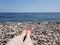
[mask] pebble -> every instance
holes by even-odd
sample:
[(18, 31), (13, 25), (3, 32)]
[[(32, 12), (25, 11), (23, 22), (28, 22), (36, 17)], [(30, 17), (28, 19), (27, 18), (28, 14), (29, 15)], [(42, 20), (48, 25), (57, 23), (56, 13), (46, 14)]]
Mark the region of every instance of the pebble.
[(48, 22), (44, 21), (46, 22), (0, 22), (0, 45), (5, 45), (9, 40), (10, 39), (16, 36), (21, 34), (22, 30), (22, 28), (31, 27), (32, 27), (32, 31), (31, 38), (33, 41), (34, 45), (60, 45), (60, 22)]

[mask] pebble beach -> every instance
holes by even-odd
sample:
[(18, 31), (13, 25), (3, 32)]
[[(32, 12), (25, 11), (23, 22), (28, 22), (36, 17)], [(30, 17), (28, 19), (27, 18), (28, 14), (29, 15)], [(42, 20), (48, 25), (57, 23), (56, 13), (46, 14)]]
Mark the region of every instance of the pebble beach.
[(31, 38), (34, 44), (35, 45), (60, 45), (60, 22), (59, 21), (53, 22), (54, 21), (49, 22), (46, 21), (42, 22), (0, 22), (0, 45), (5, 45), (9, 40), (10, 39), (11, 39), (16, 36), (21, 34), (23, 28), (31, 27), (32, 29), (32, 31)]

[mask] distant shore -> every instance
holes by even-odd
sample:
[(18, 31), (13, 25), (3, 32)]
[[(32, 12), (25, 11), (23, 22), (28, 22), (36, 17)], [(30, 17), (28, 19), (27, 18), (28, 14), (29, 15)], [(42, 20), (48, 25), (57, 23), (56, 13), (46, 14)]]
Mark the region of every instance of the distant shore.
[(0, 45), (2, 45), (6, 43), (8, 43), (6, 42), (10, 40), (9, 39), (13, 38), (13, 37), (21, 34), (22, 30), (22, 28), (24, 28), (31, 27), (32, 29), (32, 31), (31, 38), (34, 43), (34, 45), (41, 45), (39, 44), (48, 45), (59, 45), (60, 43), (60, 21), (52, 21), (46, 22), (48, 21), (45, 21), (41, 22), (0, 22)]

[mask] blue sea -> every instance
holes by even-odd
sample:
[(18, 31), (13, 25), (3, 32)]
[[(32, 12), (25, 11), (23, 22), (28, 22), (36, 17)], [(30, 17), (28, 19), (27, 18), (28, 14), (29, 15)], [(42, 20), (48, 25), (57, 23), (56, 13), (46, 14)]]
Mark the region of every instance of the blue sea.
[(34, 22), (47, 21), (60, 21), (60, 13), (0, 13), (0, 22)]

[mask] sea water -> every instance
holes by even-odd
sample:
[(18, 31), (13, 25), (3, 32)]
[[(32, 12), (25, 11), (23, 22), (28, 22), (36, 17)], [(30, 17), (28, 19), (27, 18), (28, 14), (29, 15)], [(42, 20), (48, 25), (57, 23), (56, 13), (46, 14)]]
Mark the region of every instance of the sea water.
[(60, 13), (0, 13), (0, 22), (26, 22), (30, 21), (33, 22), (46, 21), (60, 21)]

